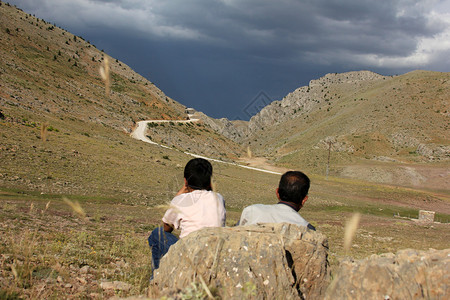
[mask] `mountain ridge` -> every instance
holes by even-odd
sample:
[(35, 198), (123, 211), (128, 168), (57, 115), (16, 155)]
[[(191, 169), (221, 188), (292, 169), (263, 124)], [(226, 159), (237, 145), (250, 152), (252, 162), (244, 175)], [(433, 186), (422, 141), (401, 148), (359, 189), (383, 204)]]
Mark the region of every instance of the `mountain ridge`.
[[(384, 76), (368, 71), (355, 71), (343, 73), (331, 73), (310, 82), (309, 86), (303, 86), (288, 94), (281, 100), (274, 101), (266, 106), (246, 123), (246, 129), (240, 129), (241, 135), (237, 135), (232, 121), (226, 120), (221, 121), (225, 129), (231, 128), (226, 136), (248, 144), (261, 155), (273, 155), (289, 153), (289, 142), (316, 128), (323, 128), (320, 134), (315, 134), (313, 139), (301, 142), (311, 147), (327, 148), (328, 142), (332, 142), (334, 151), (367, 154), (361, 147), (344, 139), (362, 135), (376, 136), (388, 144), (381, 153), (386, 152), (388, 147), (412, 148), (427, 160), (448, 160), (450, 152), (448, 135), (445, 134), (449, 128), (446, 120), (449, 116), (448, 101), (450, 94), (450, 73), (445, 73), (419, 70), (396, 76)], [(286, 143), (279, 145), (278, 138), (286, 139)], [(383, 149), (380, 145), (376, 150)], [(296, 131), (288, 128), (300, 129)], [(259, 140), (260, 145), (254, 142)]]

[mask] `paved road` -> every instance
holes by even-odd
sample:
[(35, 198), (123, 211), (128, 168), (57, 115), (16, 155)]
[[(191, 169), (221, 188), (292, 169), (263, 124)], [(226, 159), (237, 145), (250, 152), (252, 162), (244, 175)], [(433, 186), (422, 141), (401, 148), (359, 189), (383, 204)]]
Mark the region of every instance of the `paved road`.
[[(144, 142), (160, 146), (161, 147), (169, 149), (174, 149), (165, 145), (159, 144), (149, 139), (145, 134), (148, 123), (167, 123), (171, 122), (176, 123), (187, 123), (196, 122), (200, 119), (190, 119), (188, 120), (150, 120), (137, 122), (137, 126), (131, 134), (131, 137)], [(239, 164), (234, 162), (227, 162), (220, 160), (203, 156), (188, 152), (182, 151), (186, 154), (198, 158), (203, 158), (212, 161), (220, 163), (232, 165), (248, 169), (272, 174), (281, 175), (281, 173), (267, 170), (248, 166)]]

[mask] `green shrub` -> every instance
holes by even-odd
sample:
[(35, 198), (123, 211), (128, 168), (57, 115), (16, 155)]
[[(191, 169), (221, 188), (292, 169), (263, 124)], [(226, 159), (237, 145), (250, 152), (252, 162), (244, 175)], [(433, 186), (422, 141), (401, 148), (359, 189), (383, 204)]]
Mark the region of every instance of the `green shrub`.
[(53, 127), (54, 126), (48, 126), (47, 131), (51, 131), (58, 132), (60, 131), (58, 129)]

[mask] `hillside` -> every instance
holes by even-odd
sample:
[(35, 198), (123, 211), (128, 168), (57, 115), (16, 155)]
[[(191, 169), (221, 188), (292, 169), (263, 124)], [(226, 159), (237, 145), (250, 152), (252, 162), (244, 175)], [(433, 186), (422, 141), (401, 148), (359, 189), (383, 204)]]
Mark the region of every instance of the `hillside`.
[[(110, 57), (85, 40), (43, 20), (34, 17), (14, 7), (3, 4), (0, 8), (0, 45), (2, 50), (0, 64), (2, 90), (1, 91), (2, 105), (5, 110), (11, 107), (17, 107), (43, 117), (52, 116), (68, 117), (82, 121), (106, 125), (119, 130), (129, 130), (135, 121), (147, 118), (184, 118), (184, 106), (169, 98), (153, 84), (135, 72), (123, 63)], [(108, 97), (105, 92), (105, 85), (101, 78), (99, 71), (105, 59), (109, 58), (111, 75), (111, 92)]]
[[(135, 72), (125, 64), (101, 51), (87, 41), (43, 20), (39, 19), (0, 1), (0, 130), (1, 134), (0, 157), (2, 164), (0, 171), (0, 182), (2, 186), (36, 190), (44, 192), (119, 195), (134, 199), (150, 199), (155, 192), (146, 190), (146, 184), (157, 183), (160, 179), (157, 174), (145, 182), (145, 175), (148, 171), (168, 164), (169, 174), (187, 159), (175, 152), (154, 147), (146, 148), (130, 138), (129, 134), (137, 121), (153, 119), (177, 120), (186, 118), (185, 106), (168, 97), (155, 85)], [(163, 140), (170, 146), (191, 145), (193, 135), (200, 146), (195, 149), (200, 154), (209, 154), (214, 157), (226, 159), (239, 155), (239, 146), (211, 129), (208, 125), (200, 122), (188, 134), (178, 133), (182, 128), (161, 128), (161, 135), (171, 134), (176, 140)], [(105, 59), (109, 60), (110, 76), (110, 93), (108, 94), (99, 70), (106, 67)], [(138, 179), (132, 177), (134, 173), (139, 174)]]
[[(244, 144), (248, 144), (255, 155), (266, 157), (281, 166), (300, 169), (325, 174), (329, 148), (331, 153), (332, 174), (362, 178), (358, 172), (353, 176), (349, 166), (371, 164), (376, 165), (391, 166), (395, 169), (401, 164), (420, 164), (424, 169), (411, 178), (405, 179), (408, 184), (415, 180), (426, 181), (422, 173), (427, 173), (423, 166), (441, 166), (435, 177), (445, 178), (448, 187), (448, 175), (445, 170), (448, 165), (450, 156), (449, 116), (450, 86), (450, 73), (416, 71), (398, 76), (388, 77), (365, 71), (337, 74), (328, 74), (320, 79), (312, 80), (308, 86), (299, 88), (279, 101), (275, 101), (263, 109), (249, 121), (247, 135), (240, 139)], [(384, 178), (385, 182), (390, 182), (391, 172)], [(383, 170), (377, 181), (383, 180)]]

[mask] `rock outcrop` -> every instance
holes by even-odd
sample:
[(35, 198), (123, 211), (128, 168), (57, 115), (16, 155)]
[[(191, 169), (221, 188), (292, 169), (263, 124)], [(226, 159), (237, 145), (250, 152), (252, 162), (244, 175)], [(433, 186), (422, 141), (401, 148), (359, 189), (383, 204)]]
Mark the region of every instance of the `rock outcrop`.
[(329, 273), (327, 257), (328, 246), (326, 237), (321, 234), (293, 224), (262, 224), (251, 226), (241, 226), (229, 228), (206, 228), (193, 233), (177, 242), (162, 259), (160, 267), (155, 273), (154, 283), (159, 289), (167, 292), (181, 290), (189, 286), (194, 282), (204, 281), (208, 286), (216, 290), (218, 295), (225, 299), (241, 299), (252, 295), (259, 299), (318, 299), (324, 292), (328, 283)]
[(360, 87), (364, 82), (375, 82), (386, 77), (369, 71), (357, 71), (359, 72), (335, 73), (330, 73), (316, 80), (311, 80), (308, 86), (304, 86), (299, 88), (285, 96), (282, 100), (273, 102), (265, 107), (258, 113), (251, 118), (248, 125), (250, 132), (253, 133), (263, 128), (284, 122), (294, 117), (298, 113), (308, 113), (330, 97), (327, 87), (331, 85), (350, 85), (354, 88)]
[(374, 255), (361, 261), (345, 261), (341, 263), (336, 275), (327, 290), (325, 299), (439, 299), (448, 299), (450, 292), (450, 249), (440, 250), (421, 251), (408, 249), (399, 251), (395, 255), (391, 253), (380, 255)]
[(214, 119), (201, 112), (196, 112), (193, 116), (193, 118), (197, 118), (212, 128), (212, 129), (230, 139), (235, 141), (239, 141), (248, 134), (248, 130), (247, 123), (249, 122), (243, 121), (231, 121), (226, 118)]

